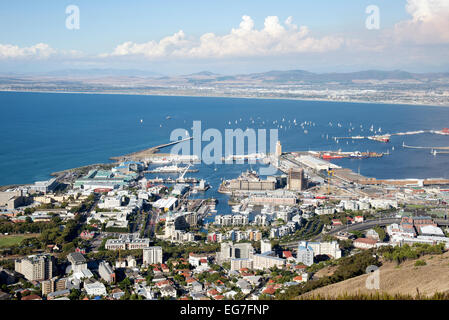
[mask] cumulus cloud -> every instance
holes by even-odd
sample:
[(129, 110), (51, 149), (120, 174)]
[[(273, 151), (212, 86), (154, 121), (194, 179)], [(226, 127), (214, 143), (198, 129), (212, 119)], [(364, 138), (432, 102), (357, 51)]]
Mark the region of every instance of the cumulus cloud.
[(449, 43), (449, 0), (407, 0), (406, 11), (411, 15), (411, 19), (399, 23), (395, 25), (395, 34), (398, 39), (423, 44), (428, 44)]
[(43, 43), (39, 43), (29, 47), (20, 47), (16, 45), (6, 44), (0, 44), (0, 59), (21, 58), (47, 58), (56, 53), (56, 51), (47, 44)]
[(217, 35), (213, 33), (205, 33), (198, 39), (188, 38), (182, 30), (159, 41), (151, 41), (143, 43), (126, 42), (117, 46), (112, 54), (102, 55), (103, 56), (116, 56), (139, 55), (152, 59), (172, 57), (201, 58), (243, 57), (262, 56), (268, 56), (309, 52), (324, 52), (339, 49), (344, 43), (344, 39), (340, 37), (334, 37), (328, 36), (320, 38), (315, 38), (311, 36), (308, 28), (304, 26), (299, 27), (293, 23), (291, 16), (282, 24), (277, 16), (270, 16), (265, 19), (263, 28), (259, 30), (255, 29), (254, 22), (251, 17), (244, 15), (238, 28), (233, 28), (227, 35)]

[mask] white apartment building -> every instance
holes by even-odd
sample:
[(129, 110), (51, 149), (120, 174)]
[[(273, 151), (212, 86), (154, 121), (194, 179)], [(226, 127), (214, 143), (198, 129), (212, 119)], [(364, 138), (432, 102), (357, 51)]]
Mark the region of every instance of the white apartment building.
[(143, 250), (143, 263), (144, 265), (157, 264), (162, 264), (163, 260), (163, 256), (162, 247), (158, 246), (155, 246), (144, 249)]
[(103, 283), (96, 281), (98, 282), (90, 283), (86, 283), (84, 284), (84, 288), (89, 296), (103, 296), (107, 295), (107, 293), (105, 285)]

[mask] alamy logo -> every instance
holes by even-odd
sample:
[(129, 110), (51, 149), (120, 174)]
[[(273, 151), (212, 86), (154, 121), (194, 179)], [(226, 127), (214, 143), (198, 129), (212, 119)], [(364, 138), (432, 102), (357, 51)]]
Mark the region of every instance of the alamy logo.
[[(203, 131), (201, 121), (193, 121), (193, 131), (191, 136), (185, 128), (179, 128), (172, 131), (170, 137), (171, 142), (185, 140), (173, 146), (170, 153), (174, 155), (194, 155), (201, 161), (206, 164), (222, 164), (224, 162), (228, 164), (235, 163), (244, 163), (245, 159), (244, 155), (258, 155), (265, 156), (269, 154), (274, 156), (278, 139), (278, 129), (269, 129), (269, 140), (270, 150), (267, 154), (267, 129), (259, 129), (257, 130), (248, 128), (245, 130), (239, 129), (225, 129), (224, 135), (224, 139), (221, 131), (214, 128), (209, 128)], [(262, 175), (276, 174), (276, 169), (270, 166), (260, 168), (259, 173)], [(256, 163), (256, 157), (246, 157), (248, 163)], [(203, 142), (207, 143), (203, 148)], [(244, 147), (247, 146), (246, 152)]]
[(365, 12), (369, 15), (365, 21), (365, 25), (368, 30), (376, 30), (380, 29), (380, 11), (378, 6), (374, 5), (369, 5), (368, 7), (367, 5)]
[(372, 290), (376, 290), (380, 288), (380, 271), (378, 267), (374, 265), (371, 265), (366, 268), (366, 273), (370, 275), (366, 279), (365, 285), (367, 289)]
[(74, 5), (70, 5), (66, 7), (66, 9), (65, 13), (68, 15), (65, 22), (66, 26), (67, 29), (72, 30), (79, 30), (80, 28), (80, 11), (78, 6)]

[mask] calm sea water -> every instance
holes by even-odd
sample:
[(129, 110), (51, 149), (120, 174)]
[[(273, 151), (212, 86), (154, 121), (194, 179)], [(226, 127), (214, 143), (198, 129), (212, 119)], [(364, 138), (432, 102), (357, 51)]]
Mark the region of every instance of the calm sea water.
[[(216, 128), (222, 131), (226, 128), (278, 128), (283, 151), (310, 150), (329, 150), (390, 152), (389, 156), (378, 159), (352, 160), (348, 159), (334, 160), (336, 164), (348, 167), (364, 175), (379, 178), (413, 178), (440, 177), (449, 178), (449, 154), (431, 155), (430, 150), (404, 149), (401, 144), (421, 146), (449, 146), (449, 136), (429, 134), (393, 136), (388, 144), (365, 140), (341, 140), (337, 144), (331, 136), (370, 135), (369, 129), (372, 125), (376, 130), (380, 127), (383, 133), (389, 133), (422, 130), (438, 130), (449, 125), (449, 108), (414, 106), (275, 100), (117, 95), (22, 93), (0, 93), (0, 137), (0, 185), (28, 183), (38, 180), (48, 179), (51, 172), (101, 162), (107, 162), (109, 157), (128, 153), (168, 142), (171, 131), (176, 128), (183, 128), (190, 131), (194, 120), (201, 120), (203, 129)], [(249, 165), (231, 166), (206, 166), (202, 165), (199, 174), (217, 187), (221, 177), (230, 178), (238, 176)], [(298, 125), (306, 121), (315, 123), (315, 126), (306, 126), (307, 133)], [(349, 134), (350, 123), (355, 129)], [(294, 126), (294, 118), (298, 124)]]

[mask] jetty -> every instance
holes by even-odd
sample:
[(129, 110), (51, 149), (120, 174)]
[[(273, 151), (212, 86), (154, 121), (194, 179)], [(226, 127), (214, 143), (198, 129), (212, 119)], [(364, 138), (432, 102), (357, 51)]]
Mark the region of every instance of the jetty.
[(425, 146), (411, 146), (407, 145), (403, 142), (402, 146), (405, 148), (420, 149), (440, 150), (449, 150), (449, 146), (443, 147)]
[(142, 160), (149, 157), (155, 153), (157, 153), (160, 149), (193, 139), (193, 137), (190, 137), (183, 139), (163, 144), (143, 150), (131, 153), (126, 155), (120, 156), (111, 157), (110, 160), (119, 161), (132, 160), (139, 161), (137, 160)]

